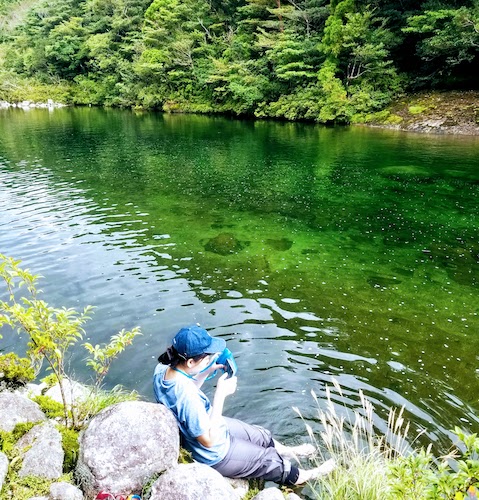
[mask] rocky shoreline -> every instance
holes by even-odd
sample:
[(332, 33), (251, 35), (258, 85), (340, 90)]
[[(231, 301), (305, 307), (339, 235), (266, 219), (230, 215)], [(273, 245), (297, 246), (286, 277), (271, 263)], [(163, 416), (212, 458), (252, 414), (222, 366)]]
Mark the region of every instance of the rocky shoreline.
[(389, 106), (385, 112), (386, 116), (382, 119), (372, 119), (363, 125), (373, 127), (428, 134), (479, 136), (479, 91), (431, 91), (405, 95)]
[[(21, 426), (25, 427), (20, 438), (16, 438), (9, 452), (0, 452), (0, 490), (13, 498), (17, 498), (15, 478), (28, 478), (38, 482), (42, 489), (20, 497), (30, 500), (94, 500), (99, 492), (108, 492), (119, 498), (134, 494), (153, 500), (176, 498), (188, 500), (216, 500), (220, 498), (230, 500), (242, 500), (249, 491), (248, 480), (225, 478), (209, 466), (198, 463), (180, 463), (180, 439), (178, 425), (172, 413), (163, 405), (140, 401), (126, 401), (109, 406), (90, 419), (79, 435), (78, 440), (79, 447), (73, 479), (63, 472), (65, 453), (59, 421), (48, 417), (39, 404), (31, 399), (42, 394), (58, 402), (62, 401), (58, 384), (49, 389), (43, 384), (29, 384), (16, 391), (6, 390), (0, 391), (0, 436), (3, 440), (7, 434), (12, 438)], [(284, 495), (280, 488), (270, 487), (262, 490), (254, 496), (250, 500), (300, 500), (299, 496), (291, 492)], [(81, 399), (87, 397), (88, 388), (77, 383), (64, 380), (64, 389), (70, 404), (81, 404)]]
[(19, 102), (15, 102), (11, 103), (6, 101), (0, 101), (0, 109), (19, 108), (26, 110), (31, 109), (37, 108), (50, 109), (66, 107), (67, 105), (59, 102), (55, 102), (51, 99), (48, 99), (47, 102), (36, 102), (28, 100), (23, 101)]

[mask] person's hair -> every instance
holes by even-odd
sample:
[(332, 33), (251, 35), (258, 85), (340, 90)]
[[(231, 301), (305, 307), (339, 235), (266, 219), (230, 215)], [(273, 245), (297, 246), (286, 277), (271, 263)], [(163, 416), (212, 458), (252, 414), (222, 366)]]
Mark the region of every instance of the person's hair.
[(170, 365), (172, 368), (183, 362), (187, 361), (187, 359), (192, 359), (196, 362), (208, 356), (208, 354), (204, 353), (188, 358), (182, 355), (172, 346), (169, 346), (165, 352), (158, 357), (158, 362), (165, 365)]

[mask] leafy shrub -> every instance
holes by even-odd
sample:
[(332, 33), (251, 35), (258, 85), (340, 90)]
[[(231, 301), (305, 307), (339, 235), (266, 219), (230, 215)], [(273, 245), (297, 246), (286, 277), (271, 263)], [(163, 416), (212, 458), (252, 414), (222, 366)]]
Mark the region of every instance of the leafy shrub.
[(9, 353), (0, 356), (0, 381), (2, 380), (6, 382), (7, 387), (17, 387), (31, 381), (35, 378), (35, 373), (33, 368), (29, 359), (20, 357), (13, 353)]
[[(0, 254), (0, 277), (4, 282), (9, 293), (9, 301), (0, 301), (0, 326), (7, 325), (13, 329), (25, 332), (29, 339), (27, 352), (32, 359), (42, 362), (46, 361), (56, 378), (61, 390), (65, 425), (71, 423), (72, 427), (77, 427), (78, 422), (77, 413), (78, 409), (73, 405), (70, 412), (65, 398), (64, 381), (67, 376), (65, 365), (66, 354), (70, 348), (83, 338), (83, 325), (89, 318), (88, 314), (91, 310), (92, 306), (87, 306), (82, 313), (71, 309), (50, 307), (45, 301), (38, 299), (39, 292), (36, 286), (39, 277), (20, 267), (20, 262), (4, 255)], [(96, 376), (95, 389), (99, 389), (102, 381), (108, 372), (112, 361), (132, 342), (135, 336), (141, 334), (137, 326), (130, 331), (121, 330), (117, 335), (112, 336), (108, 344), (92, 346), (89, 342), (83, 345), (90, 352), (91, 358), (86, 362), (94, 369)], [(23, 287), (23, 296), (18, 297), (14, 292)]]
[(384, 123), (386, 124), (395, 125), (400, 123), (404, 120), (403, 119), (401, 116), (394, 114), (390, 114), (389, 116)]
[(49, 389), (50, 388), (54, 386), (54, 385), (58, 383), (58, 380), (54, 373), (52, 373), (48, 375), (41, 379), (41, 382), (45, 383)]
[(355, 114), (351, 119), (351, 123), (359, 123), (372, 124), (376, 123), (378, 124), (393, 125), (398, 124), (403, 120), (400, 116), (393, 114), (387, 109), (372, 113), (360, 114)]

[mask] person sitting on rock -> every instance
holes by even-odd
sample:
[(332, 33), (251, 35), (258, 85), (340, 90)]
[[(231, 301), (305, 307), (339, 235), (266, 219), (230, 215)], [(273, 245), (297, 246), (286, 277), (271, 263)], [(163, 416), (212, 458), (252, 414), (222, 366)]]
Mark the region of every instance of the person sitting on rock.
[(210, 466), (226, 477), (235, 478), (260, 478), (287, 485), (301, 484), (331, 472), (335, 465), (333, 460), (328, 460), (319, 467), (308, 470), (300, 469), (291, 463), (290, 458), (310, 455), (315, 452), (315, 446), (306, 443), (295, 447), (287, 447), (273, 439), (270, 431), (262, 427), (248, 424), (240, 420), (222, 416), (225, 398), (235, 392), (238, 379), (225, 373), (219, 378), (212, 405), (208, 398), (200, 389), (203, 383), (212, 372), (224, 366), (214, 363), (209, 367), (216, 355), (224, 350), (226, 344), (223, 339), (212, 337), (201, 327), (195, 325), (180, 329), (174, 338), (170, 347), (158, 359), (159, 363), (155, 369), (153, 383), (156, 400), (171, 410), (177, 419), (182, 439), (182, 445), (191, 452), (194, 460)]

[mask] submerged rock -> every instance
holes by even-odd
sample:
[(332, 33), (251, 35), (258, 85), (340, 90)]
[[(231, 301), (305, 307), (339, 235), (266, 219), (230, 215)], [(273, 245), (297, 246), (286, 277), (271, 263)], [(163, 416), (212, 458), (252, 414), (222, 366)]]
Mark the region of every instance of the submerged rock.
[(282, 238), (280, 239), (266, 239), (266, 244), (275, 250), (280, 251), (285, 251), (289, 250), (292, 246), (294, 242), (286, 238)]
[(235, 500), (239, 500), (239, 496), (221, 474), (205, 464), (193, 463), (195, 464), (181, 464), (165, 472), (153, 485), (151, 493), (150, 500), (163, 500), (167, 499), (184, 500), (197, 500), (199, 497), (202, 500), (216, 500), (220, 499)]
[(228, 232), (223, 232), (212, 238), (204, 245), (204, 250), (211, 252), (221, 255), (226, 255), (239, 252), (245, 247), (233, 234)]
[(402, 281), (395, 278), (385, 277), (386, 276), (373, 275), (375, 276), (370, 276), (367, 280), (368, 283), (371, 287), (376, 288), (386, 288), (399, 285)]
[(455, 243), (432, 244), (429, 248), (422, 249), (422, 254), (435, 262), (436, 264), (444, 269), (450, 279), (461, 285), (472, 286), (476, 286), (479, 282), (479, 244), (474, 242), (457, 239)]
[(398, 165), (392, 166), (384, 167), (380, 169), (380, 173), (386, 177), (394, 179), (421, 178), (428, 178), (433, 176), (430, 170), (426, 169), (425, 167), (414, 165)]

